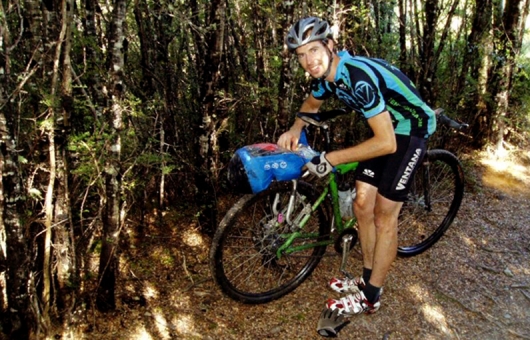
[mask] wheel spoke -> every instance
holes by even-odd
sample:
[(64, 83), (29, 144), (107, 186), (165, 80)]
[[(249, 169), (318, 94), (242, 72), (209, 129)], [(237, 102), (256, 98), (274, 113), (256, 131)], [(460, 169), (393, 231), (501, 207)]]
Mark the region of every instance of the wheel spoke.
[[(227, 294), (233, 298), (249, 303), (264, 303), (280, 297), (295, 289), (314, 269), (325, 251), (323, 246), (297, 251), (291, 254), (283, 254), (279, 259), (276, 252), (285, 242), (285, 234), (288, 234), (298, 227), (288, 225), (284, 218), (275, 216), (272, 207), (276, 193), (281, 195), (275, 211), (285, 214), (290, 195), (287, 186), (281, 187), (253, 196), (246, 196), (229, 211), (223, 220), (212, 242), (211, 261), (212, 270), (215, 274), (216, 281)], [(304, 232), (313, 233), (317, 235), (329, 234), (329, 226), (322, 211), (318, 210), (304, 227)], [(299, 183), (297, 199), (292, 217), (296, 217), (307, 204), (311, 203), (307, 197), (311, 197), (311, 187), (307, 184), (303, 185)], [(316, 242), (316, 238), (299, 238), (294, 241), (292, 246), (296, 246)]]
[(408, 201), (404, 203), (399, 219), (398, 230), (398, 254), (408, 256), (419, 254), (434, 244), (443, 234), (452, 222), (459, 208), (463, 195), (463, 178), (460, 163), (454, 155), (444, 150), (433, 150), (428, 152), (426, 160), (414, 177), (410, 192)]

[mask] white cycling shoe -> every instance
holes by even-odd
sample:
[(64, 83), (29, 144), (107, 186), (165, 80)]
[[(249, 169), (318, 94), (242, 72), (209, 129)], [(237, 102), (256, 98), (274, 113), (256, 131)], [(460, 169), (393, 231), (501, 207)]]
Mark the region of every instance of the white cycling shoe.
[(380, 307), (380, 298), (378, 297), (376, 302), (372, 303), (368, 302), (363, 292), (359, 291), (358, 293), (351, 294), (341, 298), (337, 300), (333, 299), (329, 299), (326, 304), (327, 308), (334, 310), (339, 309), (338, 315), (351, 316), (362, 313), (371, 314), (375, 313)]
[(362, 277), (357, 277), (352, 279), (346, 278), (335, 278), (335, 277), (330, 280), (329, 285), (331, 289), (341, 294), (346, 293), (357, 293), (365, 287), (365, 283)]

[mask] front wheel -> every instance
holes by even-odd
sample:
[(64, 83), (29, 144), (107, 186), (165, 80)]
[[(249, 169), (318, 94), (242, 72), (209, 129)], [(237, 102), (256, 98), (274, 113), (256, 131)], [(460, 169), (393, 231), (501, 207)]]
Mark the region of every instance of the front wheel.
[(412, 256), (422, 253), (439, 240), (454, 220), (462, 202), (464, 191), (464, 174), (460, 161), (451, 153), (445, 150), (428, 150), (420, 167), (414, 176), (408, 199), (403, 206), (398, 221), (398, 254), (402, 256)]
[[(291, 186), (286, 183), (279, 183), (272, 188), (255, 195), (245, 195), (227, 212), (213, 238), (210, 253), (210, 267), (215, 281), (226, 295), (237, 301), (254, 304), (265, 303), (279, 298), (292, 291), (311, 274), (320, 261), (326, 249), (326, 245), (312, 245), (317, 241), (329, 239), (330, 226), (324, 209), (321, 204), (300, 231), (295, 217), (311, 212), (311, 206), (316, 198), (312, 185), (299, 181), (294, 198), (291, 226), (286, 220), (288, 203), (291, 196)], [(289, 248), (298, 247), (296, 251), (289, 254), (285, 253), (278, 257), (277, 252), (291, 233), (301, 231), (300, 235)]]

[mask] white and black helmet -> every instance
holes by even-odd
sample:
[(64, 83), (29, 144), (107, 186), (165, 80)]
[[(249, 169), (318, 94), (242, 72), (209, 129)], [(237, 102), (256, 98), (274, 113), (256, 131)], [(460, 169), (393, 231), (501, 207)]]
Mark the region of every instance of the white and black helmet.
[(286, 38), (286, 43), (289, 51), (292, 52), (301, 46), (314, 41), (323, 41), (333, 37), (329, 23), (327, 21), (314, 17), (307, 17), (300, 20), (291, 27)]

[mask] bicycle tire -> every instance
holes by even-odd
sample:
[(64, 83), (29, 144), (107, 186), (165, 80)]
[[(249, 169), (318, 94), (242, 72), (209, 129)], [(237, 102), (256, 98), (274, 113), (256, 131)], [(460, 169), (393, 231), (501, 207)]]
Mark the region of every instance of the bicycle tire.
[(432, 247), (444, 234), (451, 224), (458, 213), (464, 194), (464, 174), (461, 163), (456, 156), (446, 150), (435, 149), (428, 151), (414, 178), (407, 200), (402, 207), (398, 222), (398, 255), (405, 257), (417, 255)]
[[(245, 195), (226, 213), (213, 238), (209, 256), (211, 273), (216, 283), (226, 295), (237, 301), (250, 304), (261, 304), (275, 300), (291, 292), (308, 278), (320, 261), (326, 250), (326, 246), (322, 245), (290, 254), (285, 254), (279, 259), (274, 255), (283, 240), (279, 235), (287, 231), (282, 229), (289, 228), (286, 223), (275, 223), (280, 219), (272, 216), (271, 208), (274, 196), (279, 193), (281, 199), (280, 207), (284, 207), (290, 195), (291, 188), (290, 183), (278, 183), (274, 187), (255, 195)], [(304, 231), (312, 232), (315, 236), (310, 241), (329, 239), (330, 230), (324, 202), (313, 214), (304, 227)], [(297, 191), (297, 203), (305, 199), (306, 203), (313, 203), (317, 196), (311, 185), (304, 182), (298, 182)], [(303, 206), (297, 204), (293, 217)], [(296, 245), (305, 244), (302, 238), (294, 243)]]

